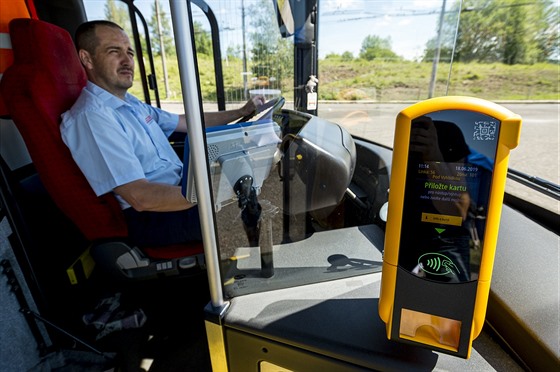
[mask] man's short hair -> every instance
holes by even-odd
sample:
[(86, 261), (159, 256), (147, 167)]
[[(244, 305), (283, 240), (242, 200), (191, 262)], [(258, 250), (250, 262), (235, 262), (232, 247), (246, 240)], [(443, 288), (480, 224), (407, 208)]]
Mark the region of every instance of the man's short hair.
[(95, 48), (99, 45), (99, 41), (96, 36), (95, 31), (97, 26), (105, 26), (122, 30), (124, 31), (122, 27), (115, 23), (110, 21), (104, 20), (95, 20), (83, 23), (78, 27), (75, 33), (75, 44), (77, 51), (83, 49), (91, 54), (95, 54)]

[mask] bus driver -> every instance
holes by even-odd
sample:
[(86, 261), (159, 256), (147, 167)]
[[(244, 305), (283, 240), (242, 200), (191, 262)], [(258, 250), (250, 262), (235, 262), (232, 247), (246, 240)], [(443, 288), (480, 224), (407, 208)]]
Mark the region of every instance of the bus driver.
[[(187, 126), (185, 116), (167, 112), (142, 102), (127, 92), (134, 82), (134, 51), (124, 30), (116, 24), (108, 21), (92, 21), (81, 24), (76, 31), (75, 42), (79, 57), (89, 80), (74, 105), (62, 115), (61, 132), (63, 140), (70, 150), (74, 159), (97, 195), (114, 192), (121, 205), (127, 221), (131, 242), (141, 247), (183, 243), (201, 239), (200, 223), (197, 209), (182, 196), (180, 184), (182, 173), (182, 163), (167, 139), (174, 131), (186, 133)], [(250, 114), (260, 105), (264, 103), (264, 97), (258, 96), (251, 99), (239, 109), (203, 114), (206, 126), (220, 125)]]

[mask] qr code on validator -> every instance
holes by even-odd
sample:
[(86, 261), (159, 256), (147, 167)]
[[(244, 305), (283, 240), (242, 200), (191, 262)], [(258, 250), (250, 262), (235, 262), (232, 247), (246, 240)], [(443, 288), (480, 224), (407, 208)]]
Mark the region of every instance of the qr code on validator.
[(474, 124), (473, 140), (480, 140), (484, 141), (487, 140), (494, 140), (496, 133), (496, 122), (486, 121), (476, 121)]

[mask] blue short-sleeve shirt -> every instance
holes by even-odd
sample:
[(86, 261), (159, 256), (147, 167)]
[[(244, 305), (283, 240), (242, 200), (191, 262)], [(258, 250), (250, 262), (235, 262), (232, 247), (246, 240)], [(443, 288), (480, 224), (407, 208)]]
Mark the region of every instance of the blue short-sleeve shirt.
[[(182, 172), (182, 163), (169, 142), (168, 137), (176, 128), (179, 118), (177, 114), (170, 113), (149, 105), (128, 94), (122, 100), (89, 81), (82, 91), (78, 99), (71, 109), (62, 114), (61, 133), (63, 140), (70, 150), (74, 159), (97, 195), (101, 195), (111, 191), (116, 187), (140, 179), (147, 179), (148, 181), (175, 185), (179, 183)], [(117, 196), (123, 209), (130, 206), (121, 198)]]

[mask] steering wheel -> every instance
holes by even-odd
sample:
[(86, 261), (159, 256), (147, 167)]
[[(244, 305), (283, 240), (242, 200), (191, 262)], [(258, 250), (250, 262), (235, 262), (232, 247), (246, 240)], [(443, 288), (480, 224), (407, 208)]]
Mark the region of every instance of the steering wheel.
[[(284, 105), (285, 99), (282, 97), (277, 97), (272, 99), (271, 99), (259, 107), (252, 113), (243, 117), (237, 121), (237, 123), (246, 122), (258, 116), (264, 117), (267, 114), (265, 112), (273, 112), (279, 109)], [(261, 115), (263, 112), (265, 114)]]

